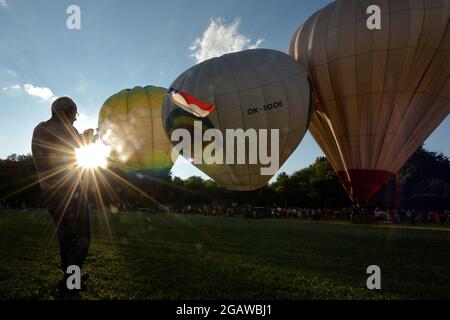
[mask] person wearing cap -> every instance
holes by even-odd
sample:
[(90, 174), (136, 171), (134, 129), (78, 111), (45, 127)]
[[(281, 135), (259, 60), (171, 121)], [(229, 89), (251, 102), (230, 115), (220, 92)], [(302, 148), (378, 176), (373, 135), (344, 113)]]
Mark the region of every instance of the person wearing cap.
[[(90, 228), (88, 199), (82, 188), (81, 173), (76, 164), (75, 149), (94, 140), (93, 129), (87, 129), (81, 136), (73, 125), (78, 116), (77, 107), (74, 101), (68, 97), (60, 97), (53, 102), (51, 108), (51, 118), (38, 124), (34, 129), (32, 141), (32, 152), (35, 166), (45, 201), (46, 207), (49, 212), (56, 227), (60, 251), (61, 266), (64, 276), (62, 280), (58, 282), (58, 293), (64, 294), (69, 292), (66, 282), (70, 274), (66, 273), (69, 266), (77, 266), (81, 269), (87, 255), (90, 242)], [(82, 275), (82, 280), (87, 280), (88, 274)]]

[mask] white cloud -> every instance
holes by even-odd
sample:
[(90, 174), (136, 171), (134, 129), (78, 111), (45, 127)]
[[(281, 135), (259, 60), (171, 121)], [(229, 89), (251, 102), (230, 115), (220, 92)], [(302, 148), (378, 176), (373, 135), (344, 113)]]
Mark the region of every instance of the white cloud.
[(240, 19), (235, 19), (231, 24), (226, 24), (223, 18), (216, 19), (211, 19), (207, 28), (202, 37), (195, 40), (189, 49), (191, 56), (195, 58), (198, 63), (211, 58), (220, 56), (228, 53), (240, 51), (248, 49), (254, 49), (259, 47), (264, 40), (260, 39), (253, 43), (251, 41), (248, 37), (240, 33), (239, 32)]
[(57, 97), (53, 94), (52, 90), (46, 87), (36, 87), (30, 84), (26, 84), (22, 86), (18, 85), (14, 85), (3, 87), (2, 90), (11, 94), (15, 94), (24, 92), (25, 93), (32, 96), (37, 97), (43, 100), (53, 102)]
[(3, 91), (14, 93), (18, 93), (17, 92), (21, 91), (21, 86), (17, 85), (12, 85), (11, 86), (3, 87), (3, 89), (2, 87)]
[(5, 74), (10, 77), (17, 77), (17, 72), (13, 70), (9, 69), (5, 69)]
[(32, 96), (35, 96), (47, 101), (53, 101), (57, 98), (53, 93), (51, 89), (44, 87), (34, 87), (33, 85), (29, 84), (24, 84), (24, 89), (26, 93)]
[(5, 1), (7, 0), (0, 0), (0, 8), (7, 8), (8, 6), (7, 2)]

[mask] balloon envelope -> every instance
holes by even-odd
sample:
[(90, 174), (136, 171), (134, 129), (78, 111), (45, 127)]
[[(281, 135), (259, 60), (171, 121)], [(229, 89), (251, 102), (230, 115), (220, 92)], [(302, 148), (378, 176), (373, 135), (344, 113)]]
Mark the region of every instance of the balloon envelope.
[[(226, 129), (279, 129), (279, 166), (281, 166), (299, 144), (308, 127), (312, 107), (310, 83), (305, 69), (287, 54), (273, 50), (255, 49), (228, 54), (202, 62), (181, 74), (172, 84), (173, 92), (183, 94), (187, 100), (182, 103), (183, 109), (173, 102), (181, 96), (166, 96), (163, 108), (163, 123), (169, 139), (173, 131), (178, 128), (192, 129), (194, 121), (202, 121), (202, 127), (219, 129), (224, 137), (224, 144), (228, 143), (226, 139)], [(261, 175), (261, 168), (266, 165), (248, 163), (249, 154), (246, 153), (246, 164), (194, 164), (201, 170), (216, 180), (217, 183), (231, 190), (254, 190), (263, 187), (270, 179), (272, 175)], [(202, 118), (188, 112), (188, 105), (201, 113)]]
[[(385, 183), (396, 174), (407, 160), (449, 113), (450, 81), (450, 32), (449, 28), (450, 0), (441, 1), (377, 0), (373, 1), (351, 0), (341, 0), (332, 3), (311, 16), (294, 34), (289, 47), (289, 54), (304, 64), (311, 76), (315, 92), (315, 102), (310, 131), (330, 161), (354, 201), (365, 202)], [(370, 15), (365, 12), (370, 5), (378, 5), (381, 10), (381, 29), (370, 30), (367, 26), (367, 20)]]
[(133, 172), (145, 172), (164, 175), (168, 174), (173, 164), (170, 157), (171, 145), (165, 134), (161, 121), (161, 108), (167, 89), (153, 86), (138, 87), (131, 89), (125, 89), (112, 96), (105, 101), (100, 111), (99, 118), (99, 134), (106, 143), (112, 147), (112, 161)]

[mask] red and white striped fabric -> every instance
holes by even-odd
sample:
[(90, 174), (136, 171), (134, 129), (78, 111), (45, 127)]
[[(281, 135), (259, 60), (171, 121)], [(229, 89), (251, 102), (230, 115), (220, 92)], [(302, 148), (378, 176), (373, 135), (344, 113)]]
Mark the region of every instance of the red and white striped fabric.
[(213, 104), (204, 102), (200, 100), (185, 92), (178, 90), (174, 88), (171, 88), (168, 93), (170, 98), (171, 102), (185, 110), (190, 113), (195, 115), (195, 116), (204, 118), (204, 117), (208, 116), (210, 112), (216, 110), (216, 106)]

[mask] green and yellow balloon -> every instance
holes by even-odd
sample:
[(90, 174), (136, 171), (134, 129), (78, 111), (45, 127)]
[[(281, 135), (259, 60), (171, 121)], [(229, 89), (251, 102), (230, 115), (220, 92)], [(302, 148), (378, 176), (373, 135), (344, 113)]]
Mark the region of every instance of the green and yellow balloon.
[(129, 172), (143, 172), (155, 175), (168, 175), (173, 164), (171, 157), (171, 145), (164, 131), (161, 119), (161, 110), (167, 89), (153, 86), (142, 87), (138, 86), (131, 89), (125, 89), (113, 95), (104, 102), (99, 114), (99, 135), (105, 143), (111, 147), (111, 162), (123, 168)]

